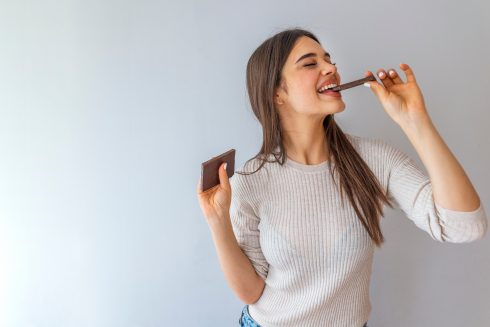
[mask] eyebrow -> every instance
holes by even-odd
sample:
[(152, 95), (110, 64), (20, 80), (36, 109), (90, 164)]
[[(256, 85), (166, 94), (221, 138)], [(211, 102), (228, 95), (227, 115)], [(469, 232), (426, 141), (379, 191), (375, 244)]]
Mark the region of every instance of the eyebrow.
[[(310, 57), (315, 57), (317, 56), (316, 53), (308, 53), (302, 56), (297, 60), (295, 64), (304, 59)], [(330, 57), (330, 55), (327, 51), (326, 53), (325, 51), (324, 56), (326, 56)]]

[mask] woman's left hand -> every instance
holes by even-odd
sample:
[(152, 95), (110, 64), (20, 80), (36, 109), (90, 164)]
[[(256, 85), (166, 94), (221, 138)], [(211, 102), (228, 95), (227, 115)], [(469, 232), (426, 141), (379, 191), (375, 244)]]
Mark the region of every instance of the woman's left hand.
[[(378, 69), (377, 76), (381, 79), (382, 84), (376, 81), (367, 82), (374, 93), (378, 98), (387, 113), (398, 125), (403, 126), (409, 125), (423, 121), (430, 120), (425, 104), (422, 93), (417, 83), (412, 70), (407, 64), (401, 63), (399, 66), (405, 73), (407, 80), (405, 83), (394, 69), (389, 69), (388, 73), (382, 69)], [(373, 75), (371, 71), (366, 71), (365, 77)]]

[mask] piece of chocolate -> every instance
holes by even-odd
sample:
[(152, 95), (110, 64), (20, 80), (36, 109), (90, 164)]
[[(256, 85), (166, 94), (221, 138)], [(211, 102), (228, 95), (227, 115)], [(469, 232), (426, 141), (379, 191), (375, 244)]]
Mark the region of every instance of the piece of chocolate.
[(342, 84), (331, 89), (329, 90), (335, 91), (339, 91), (343, 90), (357, 86), (362, 85), (366, 82), (371, 81), (376, 81), (376, 79), (373, 74), (369, 76), (362, 79), (356, 80), (348, 83)]

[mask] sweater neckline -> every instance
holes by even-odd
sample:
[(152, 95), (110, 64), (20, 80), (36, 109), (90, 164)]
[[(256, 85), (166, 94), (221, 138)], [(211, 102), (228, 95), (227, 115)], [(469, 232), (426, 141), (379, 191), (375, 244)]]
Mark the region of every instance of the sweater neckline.
[(295, 161), (288, 156), (287, 157), (285, 163), (288, 166), (298, 170), (306, 172), (310, 172), (325, 171), (330, 165), (332, 160), (328, 160), (318, 164), (310, 165), (300, 163), (296, 161)]

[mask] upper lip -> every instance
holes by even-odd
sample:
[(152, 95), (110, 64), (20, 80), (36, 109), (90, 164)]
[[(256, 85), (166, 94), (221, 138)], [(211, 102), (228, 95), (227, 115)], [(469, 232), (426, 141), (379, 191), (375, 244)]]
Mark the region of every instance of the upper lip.
[(328, 79), (320, 84), (320, 85), (317, 89), (317, 91), (323, 87), (330, 84), (337, 84), (338, 86), (337, 80), (335, 78), (332, 78)]

